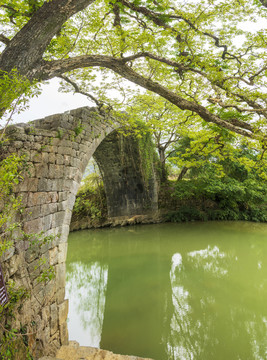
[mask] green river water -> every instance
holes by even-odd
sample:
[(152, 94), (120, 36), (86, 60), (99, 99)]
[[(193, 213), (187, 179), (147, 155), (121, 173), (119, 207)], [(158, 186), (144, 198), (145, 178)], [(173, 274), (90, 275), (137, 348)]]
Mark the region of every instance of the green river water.
[(267, 359), (267, 224), (262, 224), (239, 222), (215, 222), (199, 223), (192, 223), (151, 225), (110, 229), (78, 231), (70, 234), (68, 249), (66, 296), (69, 300), (69, 318), (68, 323), (70, 339), (76, 340), (82, 345), (92, 346), (110, 350), (116, 353), (149, 357), (158, 360), (234, 360)]

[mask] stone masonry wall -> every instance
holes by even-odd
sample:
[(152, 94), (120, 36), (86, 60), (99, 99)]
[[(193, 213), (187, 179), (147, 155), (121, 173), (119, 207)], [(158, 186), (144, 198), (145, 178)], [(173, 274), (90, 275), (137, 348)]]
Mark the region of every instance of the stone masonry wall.
[[(25, 327), (29, 335), (29, 345), (35, 357), (43, 355), (54, 355), (59, 347), (68, 343), (67, 319), (68, 309), (68, 302), (65, 298), (65, 263), (67, 251), (67, 241), (72, 211), (78, 187), (87, 164), (99, 145), (114, 128), (108, 117), (101, 115), (93, 108), (81, 108), (65, 113), (51, 116), (26, 124), (20, 124), (8, 127), (7, 132), (9, 141), (3, 150), (2, 156), (7, 156), (12, 153), (26, 156), (27, 162), (29, 167), (22, 182), (17, 187), (16, 192), (21, 198), (25, 209), (20, 218), (24, 232), (29, 235), (43, 232), (43, 236), (54, 235), (55, 239), (40, 246), (36, 245), (30, 246), (31, 242), (25, 239), (20, 232), (14, 234), (14, 243), (12, 249), (6, 253), (1, 262), (6, 280), (13, 279), (17, 285), (23, 286), (29, 290), (30, 295), (17, 310), (15, 328)], [(39, 283), (37, 279), (41, 272), (51, 265), (55, 271), (55, 278), (45, 283)], [(40, 259), (47, 261), (40, 265)]]
[[(67, 250), (67, 240), (72, 210), (80, 180), (89, 160), (102, 140), (114, 129), (104, 117), (99, 115), (95, 109), (81, 108), (59, 115), (55, 115), (27, 124), (12, 126), (7, 129), (7, 135), (10, 140), (4, 151), (6, 155), (13, 153), (26, 156), (29, 168), (25, 175), (24, 181), (19, 184), (16, 190), (21, 197), (25, 209), (21, 219), (25, 233), (29, 234), (43, 232), (43, 236), (52, 235), (59, 235), (52, 242), (39, 246), (30, 247), (28, 241), (20, 240), (20, 234), (16, 234), (13, 248), (9, 251), (1, 261), (6, 280), (9, 278), (28, 289), (31, 295), (23, 304), (17, 313), (16, 327), (26, 326), (29, 337), (29, 344), (36, 357), (42, 354), (54, 354), (61, 344), (68, 344), (67, 324), (68, 302), (65, 298), (65, 262)], [(55, 278), (45, 284), (36, 282), (36, 280), (41, 271), (45, 270), (51, 264), (55, 270)], [(40, 258), (48, 260), (45, 265), (39, 266)]]

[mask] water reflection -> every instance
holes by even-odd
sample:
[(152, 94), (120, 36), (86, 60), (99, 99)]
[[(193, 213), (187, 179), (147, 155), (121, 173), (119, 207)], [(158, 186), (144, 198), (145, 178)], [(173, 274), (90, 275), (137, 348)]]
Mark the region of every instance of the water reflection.
[(69, 264), (66, 281), (66, 296), (71, 304), (69, 312), (69, 335), (71, 339), (77, 339), (78, 336), (80, 345), (87, 345), (89, 344), (94, 347), (100, 347), (101, 337), (104, 317), (104, 313), (108, 275), (108, 267), (97, 262), (89, 264), (82, 264), (80, 261)]
[(232, 228), (228, 222), (226, 227), (219, 228), (218, 224), (205, 225), (193, 224), (189, 228), (186, 224), (151, 226), (132, 228), (75, 233), (69, 243), (69, 260), (67, 266), (67, 293), (70, 298), (69, 330), (71, 339), (75, 339), (83, 344), (110, 349), (114, 352), (154, 358), (156, 360), (262, 360), (267, 358), (267, 313), (266, 309), (267, 291), (267, 272), (266, 263), (267, 245), (266, 241), (267, 227), (265, 233), (261, 224), (259, 233), (254, 229), (244, 233), (236, 228), (236, 223)]
[[(267, 358), (267, 326), (266, 317), (261, 317), (257, 314), (264, 309), (261, 305), (258, 309), (259, 302), (251, 292), (251, 288), (247, 289), (242, 286), (246, 284), (246, 279), (241, 282), (229, 284), (229, 271), (231, 271), (231, 280), (235, 280), (235, 268), (239, 258), (231, 252), (227, 253), (220, 250), (218, 246), (209, 246), (206, 248), (184, 254), (184, 262), (181, 253), (174, 254), (171, 261), (170, 282), (171, 280), (173, 314), (171, 318), (168, 335), (166, 339), (166, 350), (169, 360), (176, 360), (223, 359), (250, 359), (263, 360)], [(195, 283), (192, 287), (191, 278), (198, 279), (201, 291)], [(249, 291), (253, 304), (247, 299), (241, 298)], [(266, 289), (260, 280), (262, 294), (266, 299)], [(260, 281), (255, 279), (254, 287), (260, 288), (256, 284)], [(254, 270), (263, 268), (258, 263)], [(211, 281), (219, 277), (221, 282)], [(235, 291), (240, 291), (239, 297)], [(224, 349), (225, 344), (228, 348)], [(191, 275), (196, 272), (195, 276)]]
[(193, 267), (195, 267), (199, 270), (209, 271), (212, 275), (220, 277), (226, 275), (228, 271), (225, 267), (228, 264), (225, 264), (226, 255), (224, 252), (220, 251), (218, 247), (216, 246), (212, 247), (212, 249), (209, 245), (206, 249), (199, 250), (197, 251), (193, 251), (188, 253), (188, 257), (191, 261)]

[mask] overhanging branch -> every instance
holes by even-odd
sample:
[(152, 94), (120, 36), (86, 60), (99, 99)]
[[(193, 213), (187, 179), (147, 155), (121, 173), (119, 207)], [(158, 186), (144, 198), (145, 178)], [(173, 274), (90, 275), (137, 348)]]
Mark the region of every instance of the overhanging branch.
[(167, 88), (152, 80), (146, 78), (135, 71), (125, 63), (125, 59), (119, 59), (103, 55), (88, 55), (86, 56), (80, 56), (73, 58), (48, 62), (44, 62), (40, 72), (42, 75), (42, 79), (49, 79), (56, 76), (60, 76), (66, 72), (80, 68), (91, 67), (102, 67), (110, 69), (124, 78), (140, 86), (161, 96), (182, 110), (187, 110), (192, 111), (200, 116), (204, 121), (212, 123), (246, 137), (253, 138), (261, 137), (260, 131), (256, 134), (253, 129), (248, 129), (249, 124), (242, 122), (237, 126), (230, 122), (223, 120), (201, 105), (183, 98), (179, 95), (173, 92)]
[(75, 93), (78, 93), (87, 97), (93, 101), (95, 102), (95, 103), (98, 107), (102, 107), (104, 105), (103, 103), (98, 101), (94, 96), (86, 92), (82, 91), (76, 83), (66, 76), (64, 75), (60, 75), (59, 78), (64, 80), (66, 82), (73, 86)]
[(2, 34), (0, 34), (0, 41), (6, 45), (7, 45), (11, 42), (10, 41), (7, 37)]

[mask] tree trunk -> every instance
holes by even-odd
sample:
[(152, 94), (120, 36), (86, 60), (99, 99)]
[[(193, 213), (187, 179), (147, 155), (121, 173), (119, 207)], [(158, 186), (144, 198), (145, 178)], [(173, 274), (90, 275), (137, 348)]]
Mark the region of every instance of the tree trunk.
[(74, 14), (82, 10), (95, 1), (96, 0), (54, 0), (49, 2), (45, 2), (43, 6), (33, 15), (27, 23), (13, 38), (7, 45), (5, 49), (0, 56), (0, 70), (4, 71), (9, 73), (12, 69), (17, 69), (20, 74), (25, 76), (31, 80), (36, 79), (35, 73), (37, 68), (42, 64), (42, 58), (45, 51), (52, 39), (60, 30), (63, 24)]
[(165, 149), (163, 147), (159, 146), (158, 145), (158, 150), (160, 161), (160, 181), (161, 183), (165, 183), (167, 181), (168, 175), (166, 168), (165, 157)]
[(177, 182), (183, 179), (189, 169), (190, 168), (188, 168), (184, 166), (181, 171), (177, 179)]

